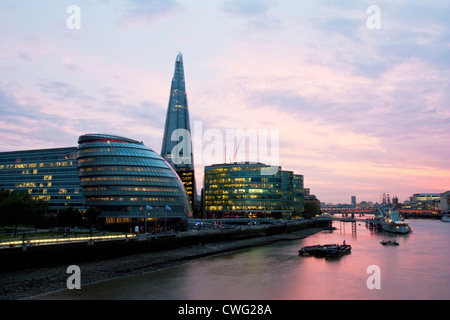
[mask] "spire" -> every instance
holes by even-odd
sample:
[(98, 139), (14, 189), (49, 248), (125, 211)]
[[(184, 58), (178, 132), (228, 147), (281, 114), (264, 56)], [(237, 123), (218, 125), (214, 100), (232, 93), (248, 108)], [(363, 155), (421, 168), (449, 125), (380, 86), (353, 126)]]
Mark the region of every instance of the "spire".
[(176, 58), (176, 62), (182, 62), (182, 53), (179, 51)]
[(162, 144), (161, 155), (173, 168), (177, 172), (186, 188), (192, 207), (194, 207), (196, 192), (194, 168), (194, 161), (192, 151), (192, 144), (188, 105), (184, 73), (183, 58), (182, 53), (179, 51), (176, 57), (174, 74), (172, 80), (170, 94), (165, 125), (164, 135)]
[[(181, 52), (176, 57), (174, 74), (172, 81), (169, 101), (165, 126), (161, 155), (171, 164), (174, 169), (181, 168), (193, 168), (192, 145), (190, 134), (190, 124), (185, 82), (183, 61)], [(177, 150), (177, 154), (173, 153)]]

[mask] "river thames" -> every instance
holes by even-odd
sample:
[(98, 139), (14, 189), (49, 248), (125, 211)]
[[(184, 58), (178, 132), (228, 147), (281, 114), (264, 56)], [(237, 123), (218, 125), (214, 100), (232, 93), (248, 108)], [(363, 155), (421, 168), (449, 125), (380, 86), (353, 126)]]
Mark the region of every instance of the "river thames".
[[(358, 223), (356, 233), (352, 232), (351, 223), (334, 222), (335, 230), (326, 230), (303, 239), (279, 242), (269, 245), (194, 260), (179, 266), (136, 276), (131, 276), (84, 286), (79, 290), (67, 290), (40, 296), (39, 299), (109, 299), (196, 300), (336, 300), (450, 300), (450, 223), (427, 219), (407, 219), (414, 233), (406, 235), (396, 235), (367, 229), (364, 223)], [(340, 243), (344, 241), (352, 246), (351, 254), (335, 259), (298, 256), (298, 251), (302, 246), (332, 243)], [(378, 281), (380, 288), (369, 288), (367, 280), (375, 275), (368, 267), (379, 266)], [(379, 243), (383, 240), (396, 240), (400, 246), (384, 246)]]

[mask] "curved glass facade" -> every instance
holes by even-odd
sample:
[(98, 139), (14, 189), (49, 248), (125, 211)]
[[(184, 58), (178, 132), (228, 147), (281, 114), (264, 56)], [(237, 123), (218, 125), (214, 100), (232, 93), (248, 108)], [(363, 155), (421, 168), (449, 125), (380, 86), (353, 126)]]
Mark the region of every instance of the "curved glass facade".
[(191, 217), (192, 213), (186, 191), (178, 175), (164, 159), (141, 142), (117, 136), (94, 134), (79, 136), (77, 154), (80, 183), (86, 200), (86, 206), (98, 207), (109, 223), (144, 221), (145, 218), (149, 219), (158, 218), (165, 219)]

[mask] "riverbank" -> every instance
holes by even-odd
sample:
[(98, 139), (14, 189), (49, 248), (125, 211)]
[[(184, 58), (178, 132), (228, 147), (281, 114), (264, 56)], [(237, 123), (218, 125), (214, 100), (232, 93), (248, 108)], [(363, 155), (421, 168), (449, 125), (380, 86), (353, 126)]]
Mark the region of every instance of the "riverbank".
[[(307, 237), (323, 230), (323, 228), (311, 227), (292, 232), (250, 238), (239, 240), (225, 241), (185, 246), (169, 250), (149, 252), (121, 257), (90, 262), (79, 263), (81, 274), (81, 291), (83, 286), (116, 278), (135, 275), (172, 267), (185, 263), (191, 260), (212, 255), (225, 253), (252, 247), (266, 245), (279, 241), (295, 240)], [(2, 273), (0, 279), (0, 299), (6, 300), (25, 299), (29, 298), (36, 299), (45, 299), (45, 293), (67, 289), (66, 282), (70, 275), (66, 271), (68, 266), (57, 266), (35, 269), (30, 269), (17, 272)]]

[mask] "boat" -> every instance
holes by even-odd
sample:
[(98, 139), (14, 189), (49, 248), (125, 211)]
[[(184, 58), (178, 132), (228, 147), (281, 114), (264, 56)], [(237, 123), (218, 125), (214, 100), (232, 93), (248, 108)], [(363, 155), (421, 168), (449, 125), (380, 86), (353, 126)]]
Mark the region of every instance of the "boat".
[(450, 214), (445, 214), (441, 217), (441, 221), (446, 222), (450, 222)]
[(392, 208), (388, 208), (390, 209), (386, 210), (384, 215), (381, 219), (380, 221), (382, 230), (388, 232), (400, 234), (406, 234), (411, 232), (411, 228), (400, 216), (397, 211)]
[(397, 241), (393, 240), (394, 241), (388, 240), (389, 241), (383, 240), (380, 242), (382, 245), (386, 245), (397, 246), (400, 244)]
[(321, 245), (315, 245), (311, 246), (306, 246), (300, 249), (299, 251), (299, 255), (307, 256), (312, 255), (318, 250), (321, 248)]
[(383, 231), (400, 234), (409, 234), (412, 230), (408, 223), (405, 222), (398, 212), (394, 209), (393, 204), (390, 202), (388, 194), (387, 203), (383, 198), (383, 204), (379, 210), (377, 215), (377, 219), (380, 224)]
[(342, 256), (351, 252), (351, 246), (346, 244), (345, 245), (345, 240), (343, 244), (329, 244), (321, 245), (305, 246), (299, 250), (299, 255), (304, 256), (310, 256), (310, 255), (322, 257), (338, 257)]

